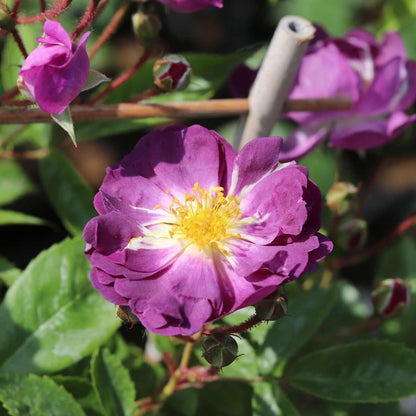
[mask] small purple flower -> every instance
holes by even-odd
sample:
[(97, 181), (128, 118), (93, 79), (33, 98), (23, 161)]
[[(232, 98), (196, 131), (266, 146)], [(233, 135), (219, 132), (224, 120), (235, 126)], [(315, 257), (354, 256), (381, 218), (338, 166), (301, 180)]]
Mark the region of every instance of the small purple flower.
[(94, 202), (99, 215), (88, 222), (84, 230), (83, 237), (87, 243), (86, 254), (93, 266), (91, 277), (93, 285), (108, 301), (128, 307), (150, 331), (165, 335), (190, 335), (200, 330), (202, 326), (236, 310), (256, 303), (275, 292), (277, 287), (296, 278), (315, 267), (317, 262), (329, 254), (333, 244), (319, 232), (321, 211), (321, 195), (316, 185), (307, 178), (307, 170), (293, 162), (281, 165), (278, 160), (281, 139), (276, 137), (260, 138), (248, 144), (239, 154), (217, 133), (197, 125), (187, 128), (173, 126), (161, 131), (155, 131), (142, 138), (130, 154), (118, 165), (109, 169)]
[(43, 110), (48, 113), (59, 114), (79, 95), (87, 81), (90, 65), (86, 49), (86, 42), (91, 32), (84, 33), (77, 46), (72, 43), (70, 37), (60, 23), (48, 20), (44, 24), (45, 37), (36, 38), (41, 45), (29, 54), (20, 70), (18, 83), (39, 106)]
[(179, 12), (185, 13), (189, 13), (198, 11), (211, 6), (222, 8), (223, 6), (223, 0), (158, 0), (170, 8)]

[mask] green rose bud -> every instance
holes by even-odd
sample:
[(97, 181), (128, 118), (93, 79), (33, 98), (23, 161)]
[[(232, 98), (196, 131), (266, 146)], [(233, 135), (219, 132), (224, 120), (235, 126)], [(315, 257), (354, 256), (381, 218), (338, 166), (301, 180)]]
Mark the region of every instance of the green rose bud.
[(202, 347), (203, 351), (202, 355), (208, 363), (215, 367), (221, 368), (230, 365), (238, 356), (238, 345), (234, 338), (230, 335), (222, 333), (214, 333), (203, 340)]
[(184, 90), (189, 85), (191, 77), (191, 68), (189, 62), (183, 57), (179, 55), (170, 54), (156, 61), (153, 68), (154, 82), (157, 87), (166, 92)]

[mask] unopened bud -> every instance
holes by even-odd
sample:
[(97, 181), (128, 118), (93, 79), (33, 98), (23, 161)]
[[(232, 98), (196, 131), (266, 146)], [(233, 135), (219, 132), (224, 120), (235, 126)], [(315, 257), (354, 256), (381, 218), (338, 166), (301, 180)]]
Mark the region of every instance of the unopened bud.
[(138, 318), (132, 313), (130, 308), (128, 306), (124, 306), (116, 305), (116, 313), (117, 315), (123, 322), (128, 323), (132, 326), (138, 322), (139, 322)]
[(9, 32), (13, 31), (16, 25), (16, 24), (12, 17), (7, 13), (4, 10), (0, 9), (0, 29), (2, 29), (8, 32)]
[(350, 197), (356, 194), (358, 190), (355, 186), (350, 183), (346, 182), (336, 182), (330, 189), (327, 194), (326, 199), (327, 206), (338, 216), (343, 215), (350, 210), (351, 206), (351, 202)]
[(159, 17), (155, 14), (151, 13), (147, 13), (139, 10), (132, 15), (132, 22), (133, 30), (137, 39), (148, 49), (152, 47), (156, 42), (159, 36), (160, 31), (162, 27)]
[(171, 54), (164, 57), (156, 61), (153, 68), (154, 82), (157, 87), (166, 92), (184, 90), (189, 84), (191, 76), (191, 68), (189, 63), (183, 56)]
[(285, 294), (279, 294), (266, 298), (259, 302), (255, 306), (256, 315), (260, 320), (269, 321), (274, 321), (279, 319), (287, 315), (288, 302)]
[(400, 314), (410, 305), (410, 289), (403, 280), (395, 278), (397, 279), (389, 279), (382, 281), (372, 293), (371, 295), (374, 308), (378, 314), (386, 318), (390, 318)]
[(234, 338), (231, 335), (222, 333), (214, 333), (209, 336), (203, 341), (202, 346), (203, 351), (202, 355), (208, 363), (215, 367), (221, 368), (230, 365), (238, 356), (238, 345)]
[(363, 247), (367, 240), (368, 233), (367, 226), (367, 222), (361, 219), (353, 219), (343, 222), (340, 226), (339, 231), (340, 245), (346, 249), (352, 251), (357, 250)]

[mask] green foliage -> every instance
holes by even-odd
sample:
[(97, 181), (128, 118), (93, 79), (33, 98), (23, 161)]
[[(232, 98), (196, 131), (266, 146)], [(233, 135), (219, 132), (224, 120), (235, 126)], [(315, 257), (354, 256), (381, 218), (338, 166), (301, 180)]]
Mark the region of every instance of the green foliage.
[[(288, 311), (289, 316), (273, 323), (267, 332), (264, 341), (260, 342), (257, 358), (258, 362), (259, 370), (261, 374), (279, 374), (281, 368), (289, 358), (295, 354), (315, 332), (329, 313), (336, 299), (336, 292), (333, 286), (331, 289), (316, 289), (299, 293), (295, 298), (289, 297)], [(252, 333), (254, 341), (256, 341), (255, 329)]]
[(166, 401), (160, 412), (160, 416), (195, 416), (199, 415), (198, 411), (199, 391), (195, 388), (188, 388), (186, 389), (180, 390), (171, 395)]
[(21, 270), (19, 269), (13, 264), (5, 258), (0, 256), (0, 279), (6, 286), (10, 286), (16, 281), (19, 276), (21, 272)]
[(108, 416), (130, 416), (135, 409), (135, 392), (134, 385), (131, 379), (128, 371), (122, 364), (118, 358), (110, 353), (107, 349), (98, 349), (92, 358), (91, 365), (91, 375), (94, 389), (101, 406), (102, 412)]
[(35, 258), (8, 291), (3, 303), (0, 307), (1, 336), (0, 353), (0, 373), (54, 372), (69, 366), (92, 352), (110, 336), (120, 324), (115, 315), (113, 306), (102, 298), (100, 294), (94, 290), (89, 280), (90, 265), (83, 253), (85, 243), (78, 238), (73, 240), (68, 239), (52, 247)]
[(68, 159), (62, 154), (54, 149), (49, 155), (42, 159), (40, 168), (41, 177), (45, 191), (51, 203), (67, 229), (74, 235), (81, 233), (87, 221), (96, 215), (93, 205), (93, 192), (85, 182), (78, 174)]
[(35, 186), (28, 176), (18, 163), (12, 160), (0, 160), (0, 206), (8, 204), (27, 194), (35, 191)]
[(383, 402), (394, 401), (416, 393), (416, 353), (400, 344), (383, 341), (362, 341), (318, 351), (302, 357), (292, 366), (288, 370), (287, 374), (290, 378), (290, 382), (293, 387), (324, 399), (348, 402)]
[(47, 221), (40, 218), (29, 215), (23, 213), (10, 210), (6, 210), (0, 209), (0, 226), (9, 225), (51, 225)]
[(81, 407), (74, 399), (64, 388), (60, 387), (51, 379), (45, 376), (41, 377), (31, 374), (29, 375), (14, 375), (0, 376), (0, 400), (9, 412), (11, 416), (44, 416), (48, 415), (61, 416), (86, 416)]
[(253, 388), (254, 388), (252, 405), (253, 407), (253, 416), (300, 416), (298, 412), (290, 401), (274, 382), (255, 382)]

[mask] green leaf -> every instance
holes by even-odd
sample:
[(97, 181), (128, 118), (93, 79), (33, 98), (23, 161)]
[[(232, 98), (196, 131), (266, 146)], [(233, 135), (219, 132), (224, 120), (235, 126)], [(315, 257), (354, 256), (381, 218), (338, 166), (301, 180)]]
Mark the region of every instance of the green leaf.
[(256, 353), (254, 349), (247, 340), (241, 337), (235, 337), (238, 344), (238, 357), (233, 363), (228, 366), (223, 368), (222, 373), (225, 377), (238, 377), (247, 378), (256, 377), (258, 374), (256, 359)]
[(256, 382), (254, 385), (254, 390), (252, 403), (253, 409), (253, 416), (300, 416), (298, 412), (289, 400), (276, 384), (265, 382)]
[(62, 154), (54, 149), (49, 155), (42, 159), (40, 168), (41, 177), (44, 188), (51, 203), (67, 229), (73, 234), (81, 233), (87, 221), (97, 214), (93, 207), (93, 192), (85, 182), (74, 169), (70, 161)]
[(2, 160), (0, 163), (0, 206), (10, 203), (26, 194), (33, 192), (36, 188), (23, 169), (15, 162), (11, 160)]
[(99, 401), (101, 403), (104, 414), (108, 416), (130, 416), (136, 408), (134, 401), (135, 399), (135, 392), (134, 385), (127, 370), (116, 356), (110, 354), (108, 350), (104, 348), (99, 350), (93, 355), (91, 363), (91, 373), (93, 386)]
[(72, 240), (68, 239), (43, 252), (35, 258), (8, 291), (0, 308), (1, 335), (0, 352), (0, 373), (54, 372), (69, 366), (91, 353), (109, 337), (119, 327), (119, 320), (115, 317), (114, 306), (102, 298), (100, 294), (94, 290), (89, 279), (90, 265), (83, 252), (85, 244), (79, 237)]
[(82, 91), (85, 91), (93, 88), (99, 85), (104, 82), (109, 82), (112, 80), (111, 79), (107, 77), (107, 76), (94, 69), (90, 68), (87, 80), (84, 86)]
[(22, 271), (16, 267), (10, 262), (5, 258), (0, 256), (0, 280), (3, 281), (6, 286), (11, 286), (17, 279)]
[(384, 402), (393, 401), (416, 394), (416, 353), (400, 344), (383, 341), (362, 341), (317, 351), (301, 358), (290, 368), (287, 374), (293, 387), (308, 393), (325, 399), (349, 402)]
[(198, 390), (195, 388), (189, 388), (185, 389), (182, 389), (169, 396), (162, 408), (160, 412), (160, 416), (191, 416), (198, 415), (197, 411), (198, 405)]
[(18, 212), (10, 210), (4, 210), (0, 209), (0, 226), (9, 225), (51, 225), (49, 222), (41, 218)]
[(220, 381), (207, 384), (200, 392), (198, 404), (198, 408), (196, 414), (200, 416), (252, 416), (252, 408), (251, 403), (253, 391), (250, 385), (242, 382)]
[(59, 385), (65, 388), (65, 390), (72, 395), (81, 406), (87, 415), (88, 416), (104, 416), (101, 410), (101, 406), (98, 401), (96, 395), (94, 391), (91, 383), (88, 379), (76, 376), (68, 376), (56, 375), (51, 378)]
[(31, 374), (26, 376), (9, 375), (5, 376), (0, 376), (0, 400), (12, 416), (45, 416), (49, 415), (58, 416), (86, 416), (81, 407), (67, 391), (53, 382), (49, 377), (41, 377)]
[(329, 289), (318, 289), (302, 292), (293, 298), (289, 296), (288, 310), (289, 316), (275, 322), (270, 327), (264, 340), (261, 345), (258, 355), (258, 361), (259, 369), (262, 374), (269, 374), (274, 373), (279, 374), (281, 368), (287, 360), (290, 357), (298, 351), (315, 332), (329, 313), (336, 299), (336, 290), (332, 287)]
[(67, 132), (71, 139), (75, 147), (77, 147), (76, 139), (74, 129), (71, 112), (69, 107), (67, 107), (62, 113), (58, 114), (50, 114), (50, 115), (55, 122), (63, 129)]

